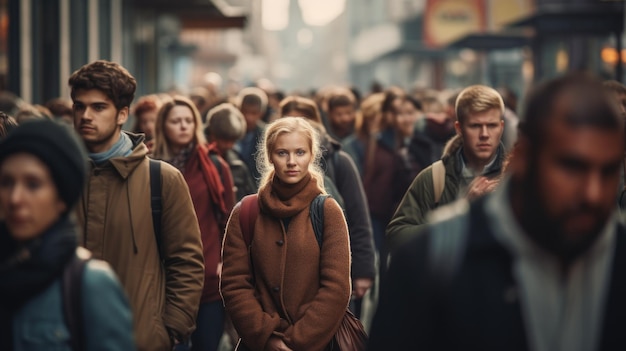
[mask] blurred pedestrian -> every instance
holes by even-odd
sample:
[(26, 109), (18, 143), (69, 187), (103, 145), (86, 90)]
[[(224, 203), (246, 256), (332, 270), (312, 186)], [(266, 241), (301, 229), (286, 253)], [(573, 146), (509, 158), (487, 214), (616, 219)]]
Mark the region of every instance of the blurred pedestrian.
[[(386, 234), (390, 252), (399, 247), (421, 227), (426, 224), (426, 216), (432, 209), (464, 197), (477, 197), (493, 189), (501, 173), (501, 167), (505, 154), (501, 139), (504, 124), (503, 120), (504, 106), (501, 96), (492, 88), (480, 85), (466, 87), (459, 95), (456, 104), (457, 119), (455, 126), (458, 135), (448, 142), (441, 160), (434, 163), (419, 173), (406, 193), (387, 228)], [(475, 183), (473, 187), (469, 186), (476, 177), (485, 177), (483, 181)]]
[(235, 188), (236, 200), (239, 201), (245, 196), (256, 192), (256, 185), (251, 172), (241, 158), (238, 153), (233, 150), (235, 143), (245, 135), (246, 127), (246, 122), (241, 112), (233, 105), (229, 103), (223, 103), (213, 108), (208, 112), (205, 123), (204, 131), (207, 138), (211, 143), (215, 143), (217, 150), (222, 158), (228, 163), (233, 179)]
[(219, 276), (221, 272), (221, 245), (226, 222), (234, 203), (233, 181), (228, 164), (221, 157), (215, 143), (207, 144), (203, 131), (203, 126), (200, 114), (191, 100), (183, 96), (175, 96), (171, 101), (165, 102), (159, 111), (155, 130), (156, 142), (153, 157), (170, 163), (182, 173), (188, 185), (201, 232), (204, 261), (204, 285), (196, 322), (196, 329), (192, 335), (192, 347), (194, 351), (216, 351), (223, 332), (224, 311), (219, 290)]
[(133, 113), (135, 120), (132, 132), (138, 134), (143, 133), (145, 138), (144, 142), (148, 148), (150, 153), (153, 151), (154, 147), (155, 126), (159, 110), (163, 102), (156, 93), (139, 98), (133, 109)]
[(88, 180), (77, 213), (80, 227), (84, 229), (81, 244), (93, 252), (94, 256), (108, 262), (117, 273), (128, 295), (133, 312), (136, 341), (139, 350), (170, 350), (174, 345), (185, 344), (194, 329), (204, 278), (204, 271), (200, 230), (187, 184), (181, 173), (174, 167), (164, 162), (149, 160), (143, 136), (123, 131), (121, 126), (127, 121), (137, 82), (125, 68), (114, 62), (99, 60), (83, 66), (72, 74), (69, 80), (74, 116), (74, 126), (87, 148), (90, 166)]
[(600, 81), (587, 76), (569, 75), (546, 82), (534, 90), (527, 101), (520, 137), (508, 170), (510, 174), (494, 192), (471, 203), (463, 200), (434, 212), (431, 224), (401, 248), (393, 256), (371, 333), (369, 350), (423, 349), (454, 350), (533, 350), (539, 351), (618, 350), (626, 348), (626, 334), (622, 331), (626, 308), (622, 303), (626, 288), (626, 229), (616, 215), (615, 192), (619, 180), (624, 141), (624, 121), (614, 105), (603, 92)]
[(263, 175), (257, 198), (251, 198), (257, 204), (254, 218), (252, 210), (244, 211), (245, 202), (235, 207), (229, 220), (223, 248), (224, 267), (221, 284), (221, 291), (226, 308), (241, 338), (238, 350), (329, 350), (330, 343), (345, 314), (350, 295), (350, 251), (347, 226), (341, 208), (333, 198), (327, 198), (323, 204), (323, 230), (319, 243), (310, 213), (312, 204), (319, 195), (325, 193), (323, 186), (323, 174), (319, 167), (320, 152), (318, 135), (314, 128), (302, 118), (291, 117), (278, 119), (267, 127), (259, 157)]
[(349, 89), (337, 87), (333, 89), (330, 89), (326, 97), (327, 109), (327, 119), (326, 128), (328, 133), (337, 141), (342, 142), (347, 138), (354, 133), (356, 113), (356, 99), (354, 95)]
[(257, 167), (256, 156), (257, 158), (257, 147), (262, 137), (265, 125), (262, 119), (266, 112), (268, 104), (267, 94), (261, 89), (254, 87), (249, 87), (241, 90), (238, 95), (237, 100), (237, 106), (242, 113), (246, 121), (246, 133), (243, 138), (237, 142), (234, 149), (237, 151), (252, 173), (254, 179), (257, 185), (260, 179), (260, 173)]
[[(73, 261), (78, 260), (77, 244), (78, 232), (75, 220), (71, 213), (78, 200), (86, 179), (86, 163), (82, 146), (69, 128), (49, 120), (28, 121), (15, 129), (10, 136), (0, 143), (0, 212), (3, 218), (0, 222), (0, 350), (70, 350), (72, 345), (81, 350), (134, 350), (131, 313), (124, 291), (112, 270), (104, 261), (88, 260), (78, 278), (71, 282), (65, 275), (74, 268)], [(75, 289), (80, 292), (76, 302), (67, 300), (66, 286), (72, 284), (67, 289)], [(75, 304), (81, 306), (73, 310), (67, 307)], [(78, 315), (67, 315), (68, 310)], [(81, 252), (82, 257), (89, 252)]]

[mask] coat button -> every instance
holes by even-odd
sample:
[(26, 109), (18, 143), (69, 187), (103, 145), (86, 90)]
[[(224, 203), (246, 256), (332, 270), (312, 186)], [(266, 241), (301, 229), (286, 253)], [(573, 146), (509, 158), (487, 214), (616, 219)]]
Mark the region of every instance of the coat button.
[(278, 286), (276, 286), (272, 288), (273, 291), (277, 293), (281, 290), (280, 289)]
[(276, 244), (279, 246), (283, 246), (284, 242), (283, 240), (279, 240), (275, 242), (277, 243)]

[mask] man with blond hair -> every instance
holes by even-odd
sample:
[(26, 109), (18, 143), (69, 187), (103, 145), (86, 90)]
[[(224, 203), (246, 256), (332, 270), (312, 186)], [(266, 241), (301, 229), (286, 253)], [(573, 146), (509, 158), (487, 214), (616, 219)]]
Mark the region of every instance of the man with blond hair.
[(498, 181), (504, 156), (504, 148), (501, 142), (504, 126), (503, 116), (504, 104), (501, 96), (497, 91), (487, 86), (473, 85), (460, 92), (455, 105), (457, 120), (455, 124), (457, 135), (450, 140), (446, 146), (442, 159), (423, 170), (414, 180), (406, 193), (388, 226), (386, 233), (388, 243), (391, 251), (400, 246), (427, 222), (427, 214), (436, 207), (452, 202), (460, 198), (475, 198), (493, 189)]

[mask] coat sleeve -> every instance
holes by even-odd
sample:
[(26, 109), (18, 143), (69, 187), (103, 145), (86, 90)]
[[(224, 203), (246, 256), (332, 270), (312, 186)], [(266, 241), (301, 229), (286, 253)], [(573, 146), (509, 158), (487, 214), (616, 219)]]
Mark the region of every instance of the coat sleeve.
[(352, 253), (352, 278), (374, 278), (376, 274), (375, 259), (375, 254), (371, 221), (369, 215), (369, 209), (362, 182), (355, 164), (349, 155), (343, 151), (339, 151), (338, 158), (337, 167), (335, 171), (336, 183), (338, 189), (344, 199), (345, 207), (345, 215), (349, 230), (350, 245)]
[(131, 311), (127, 298), (115, 274), (106, 262), (93, 259), (88, 262), (85, 268), (82, 286), (82, 307), (85, 330), (85, 336), (86, 350), (93, 351), (136, 350), (133, 335), (133, 327)]
[(436, 350), (441, 348), (441, 338), (438, 344), (432, 340), (437, 340), (438, 317), (441, 313), (439, 303), (436, 299), (436, 285), (427, 270), (428, 235), (424, 233), (412, 239), (401, 248), (392, 256), (388, 272), (381, 284), (380, 298), (370, 331), (368, 346), (368, 351), (400, 350)]
[(432, 166), (429, 166), (417, 175), (402, 199), (386, 230), (386, 238), (390, 253), (392, 253), (399, 247), (403, 245), (406, 241), (417, 233), (427, 222), (426, 216), (434, 207), (433, 183), (432, 178)]
[(322, 350), (330, 341), (340, 324), (347, 308), (351, 294), (350, 271), (350, 251), (347, 227), (340, 207), (334, 199), (329, 199), (324, 205), (324, 236), (320, 254), (320, 287), (315, 297), (305, 311), (303, 316), (285, 330), (284, 335), (284, 342), (293, 350)]
[(163, 197), (162, 202), (163, 209), (162, 218), (162, 248), (166, 275), (165, 308), (163, 314), (163, 321), (171, 335), (185, 339), (195, 330), (195, 321), (200, 301), (204, 280), (204, 266), (201, 236), (197, 218), (187, 184), (180, 172), (168, 164), (162, 163), (162, 170), (163, 183), (162, 190)]
[(223, 268), (220, 283), (220, 290), (224, 303), (225, 308), (239, 334), (251, 350), (263, 350), (267, 341), (274, 331), (278, 329), (281, 321), (279, 314), (271, 314), (264, 312), (255, 294), (254, 277), (247, 246), (244, 240), (240, 226), (240, 203), (238, 203), (233, 210), (227, 224), (226, 234), (224, 238), (222, 252)]

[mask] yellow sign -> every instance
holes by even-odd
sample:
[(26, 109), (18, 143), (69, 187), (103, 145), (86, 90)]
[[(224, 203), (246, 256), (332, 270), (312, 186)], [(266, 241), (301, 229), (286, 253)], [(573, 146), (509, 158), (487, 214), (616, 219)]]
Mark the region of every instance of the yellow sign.
[(426, 9), (424, 15), (424, 39), (427, 46), (434, 47), (439, 47), (444, 46), (457, 39), (467, 34), (485, 31), (486, 27), (485, 10), (485, 0), (427, 0)]

